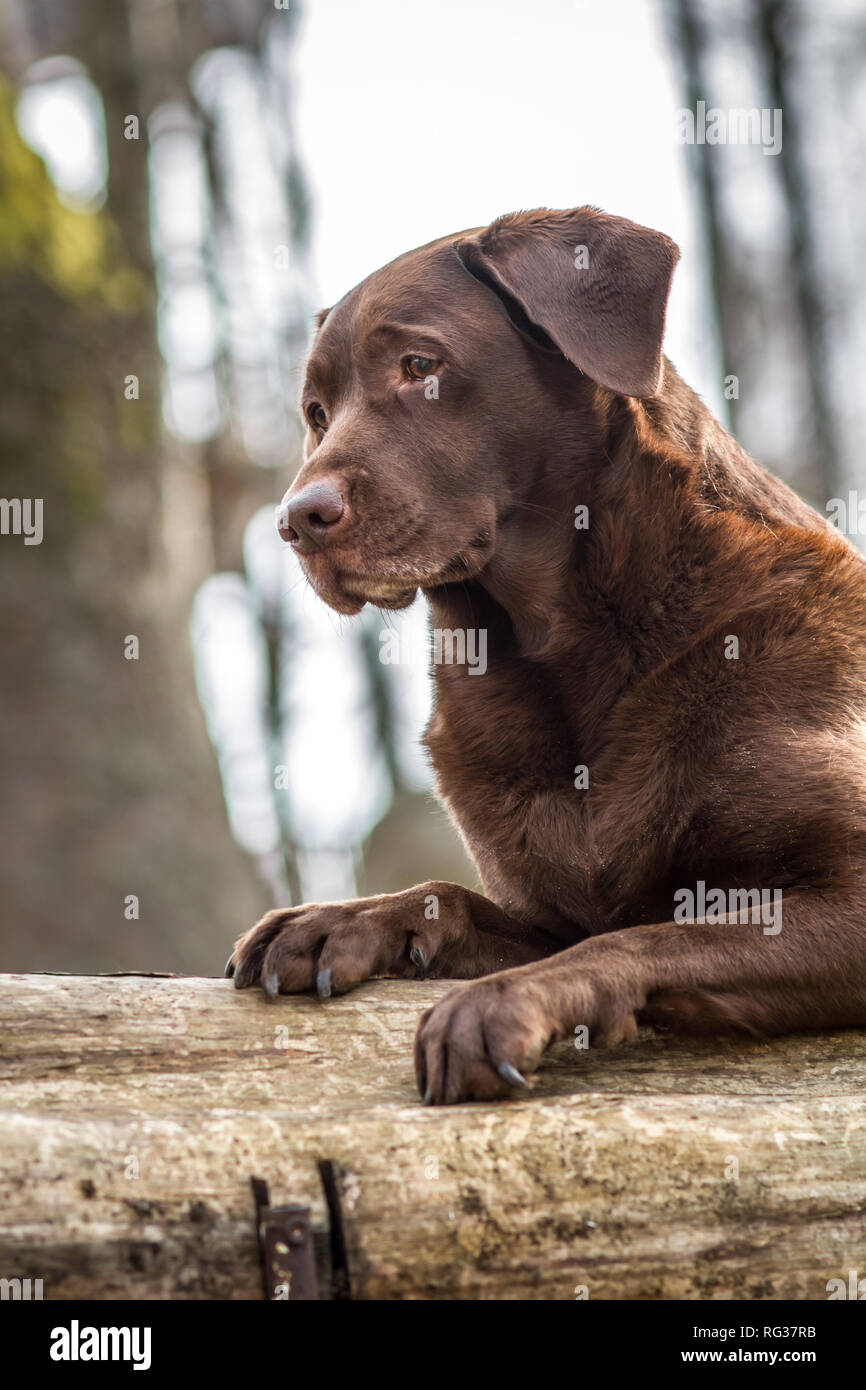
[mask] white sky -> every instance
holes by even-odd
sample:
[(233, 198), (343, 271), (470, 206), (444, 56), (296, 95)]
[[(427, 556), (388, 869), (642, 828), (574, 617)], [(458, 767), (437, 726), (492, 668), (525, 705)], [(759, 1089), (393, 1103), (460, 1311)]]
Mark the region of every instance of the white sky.
[(306, 0), (295, 70), (297, 137), (314, 198), (314, 258), (317, 298), (329, 305), (360, 279), (401, 252), (452, 231), (485, 224), (503, 212), (528, 207), (592, 204), (666, 231), (683, 250), (669, 312), (666, 350), (685, 378), (723, 414), (722, 382), (701, 296), (703, 250), (688, 193), (683, 147), (674, 138), (675, 113), (681, 104), (657, 5), (647, 0), (432, 0)]

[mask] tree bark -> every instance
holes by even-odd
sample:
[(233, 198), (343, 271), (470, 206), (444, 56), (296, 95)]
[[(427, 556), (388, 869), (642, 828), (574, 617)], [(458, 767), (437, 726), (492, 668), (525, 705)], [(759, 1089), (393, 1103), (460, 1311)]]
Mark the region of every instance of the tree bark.
[[(420, 1012), (448, 991), (448, 983), (374, 982), (341, 999), (284, 998), (271, 1005), (255, 991), (236, 993), (229, 982), (196, 978), (0, 975), (0, 1269), (6, 1277), (42, 1278), (45, 1298), (261, 1298), (251, 1176), (266, 1179), (273, 1204), (309, 1204), (316, 1238), (320, 1298), (347, 1276), (351, 1299), (601, 1299), (824, 1299), (828, 1282), (863, 1266), (866, 1231), (863, 1178), (866, 1161), (866, 1033), (851, 1032), (763, 1041), (676, 1041), (648, 1034), (629, 1047), (578, 1052), (566, 1041), (546, 1057), (528, 1095), (507, 1102), (425, 1110), (417, 1101), (411, 1042)], [(331, 1226), (341, 1224), (346, 1269), (331, 1268)], [(321, 1163), (331, 1164), (334, 1181), (330, 1205), (322, 1183)]]

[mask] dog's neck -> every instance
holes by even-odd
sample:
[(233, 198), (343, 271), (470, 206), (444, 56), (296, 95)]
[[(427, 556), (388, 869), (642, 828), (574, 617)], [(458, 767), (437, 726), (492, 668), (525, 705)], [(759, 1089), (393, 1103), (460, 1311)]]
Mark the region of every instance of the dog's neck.
[[(778, 583), (779, 531), (791, 525), (814, 532), (820, 520), (786, 485), (754, 464), (667, 362), (663, 388), (650, 402), (625, 399), (594, 387), (591, 410), (582, 412), (573, 436), (546, 453), (527, 493), (501, 522), (494, 556), (476, 583), (483, 594), (507, 617), (519, 656), (547, 664), (573, 659), (578, 648), (611, 640), (639, 673), (673, 655), (672, 643), (687, 645), (699, 631), (741, 606), (735, 557), (748, 531), (750, 548), (764, 552), (762, 570), (768, 583)], [(430, 593), (435, 622), (455, 623), (455, 595)]]

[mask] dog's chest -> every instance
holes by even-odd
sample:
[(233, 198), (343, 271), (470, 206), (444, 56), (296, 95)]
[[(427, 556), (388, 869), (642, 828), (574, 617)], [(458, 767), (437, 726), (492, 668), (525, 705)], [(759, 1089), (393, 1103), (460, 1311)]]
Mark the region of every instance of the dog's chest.
[(475, 676), (465, 668), (435, 670), (436, 701), (434, 714), (425, 738), (436, 773), (438, 788), (459, 826), (490, 894), (520, 913), (561, 912), (563, 918), (589, 920), (606, 915), (597, 887), (603, 866), (594, 850), (587, 813), (588, 772), (585, 736), (571, 710), (571, 692), (556, 673), (542, 672), (519, 660), (500, 663)]

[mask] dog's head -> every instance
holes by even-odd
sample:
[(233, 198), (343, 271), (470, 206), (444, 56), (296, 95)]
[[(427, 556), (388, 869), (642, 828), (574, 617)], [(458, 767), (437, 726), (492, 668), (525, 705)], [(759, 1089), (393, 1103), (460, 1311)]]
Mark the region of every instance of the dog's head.
[(665, 307), (678, 251), (667, 236), (586, 207), (568, 212), (541, 210), (505, 216), (488, 227), (448, 237), (406, 254), (367, 278), (320, 318), (300, 402), (308, 428), (305, 463), (280, 506), (279, 533), (296, 549), (312, 586), (338, 613), (358, 613), (367, 600), (387, 609), (405, 607), (417, 591), (476, 577), (491, 563), (502, 529), (524, 504), (546, 459), (568, 447), (569, 432), (590, 403), (591, 382), (626, 396), (649, 397), (660, 388)]

